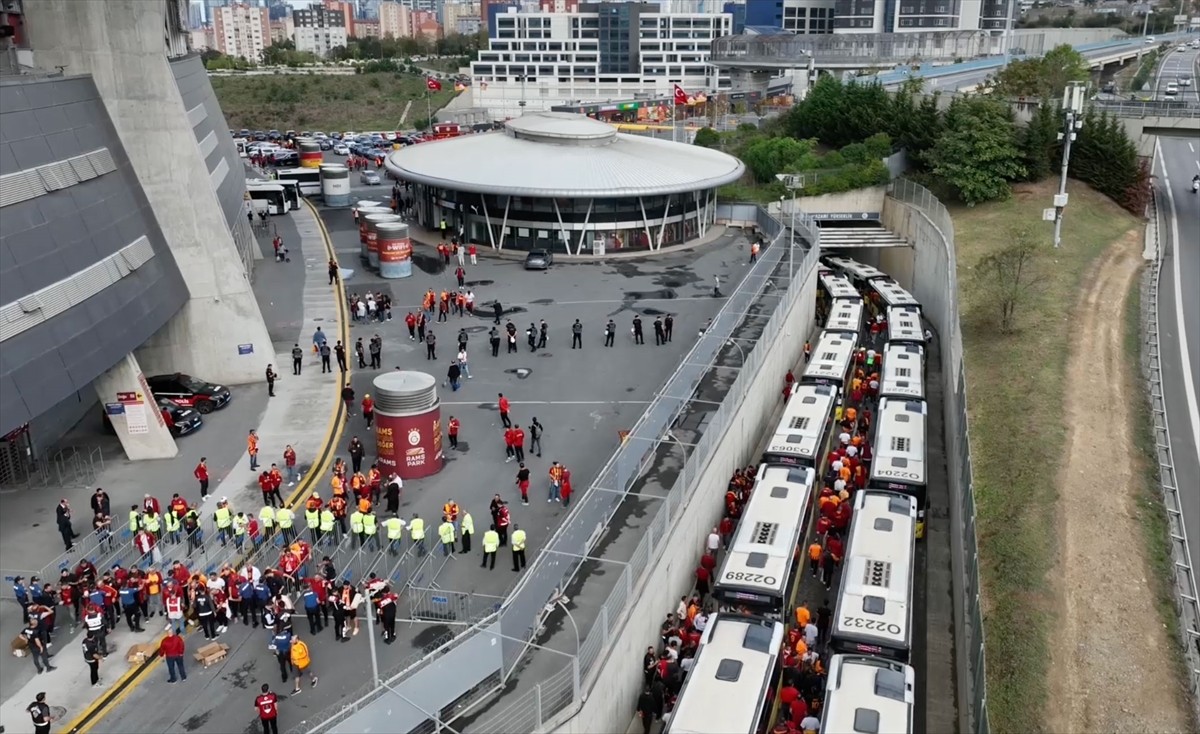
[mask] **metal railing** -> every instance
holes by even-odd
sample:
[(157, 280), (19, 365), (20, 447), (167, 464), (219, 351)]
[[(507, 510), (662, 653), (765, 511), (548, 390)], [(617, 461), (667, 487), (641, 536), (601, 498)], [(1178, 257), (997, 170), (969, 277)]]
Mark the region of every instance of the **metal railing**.
[(969, 435), (965, 369), (957, 296), (958, 292), (953, 222), (947, 210), (928, 190), (912, 181), (901, 178), (889, 184), (888, 196), (913, 208), (923, 219), (924, 239), (939, 240), (945, 249), (933, 248), (934, 261), (917, 263), (913, 270), (921, 273), (914, 281), (914, 294), (922, 304), (922, 312), (936, 327), (941, 342), (946, 452), (949, 482), (955, 630), (956, 672), (962, 729), (965, 734), (988, 734), (990, 727), (987, 706), (985, 640), (977, 540), (975, 500)]
[[(580, 501), (549, 540), (498, 613), (489, 615), (451, 643), (451, 647), (469, 645), (472, 638), (499, 638), (501, 653), (492, 668), (482, 660), (466, 680), (461, 669), (448, 669), (453, 653), (440, 651), (427, 655), (420, 663), (382, 677), (386, 683), (308, 720), (303, 731), (341, 731), (343, 727), (368, 726), (366, 706), (389, 690), (404, 701), (416, 701), (408, 692), (423, 689), (419, 676), (443, 680), (462, 694), (440, 689), (441, 702), (423, 702), (420, 710), (410, 705), (404, 713), (422, 718), (401, 721), (396, 710), (379, 711), (397, 731), (421, 731), (447, 727), (463, 715), (472, 714), (471, 731), (533, 731), (585, 697), (584, 682), (610, 644), (641, 577), (653, 566), (675, 520), (690, 500), (689, 491), (710, 457), (765, 362), (768, 346), (783, 334), (785, 316), (796, 301), (807, 273), (816, 267), (818, 251), (799, 241), (793, 257), (800, 279), (787, 278), (787, 289), (780, 288), (778, 270), (788, 262), (787, 229), (762, 209), (755, 206), (758, 228), (773, 241), (706, 329)], [(527, 652), (541, 633), (555, 605), (547, 603), (562, 589), (568, 589), (585, 562), (618, 563), (621, 573), (604, 579), (614, 585), (576, 654), (548, 651), (570, 660), (561, 669), (501, 705), (497, 712), (479, 712), (479, 707), (517, 673)], [(640, 541), (626, 562), (594, 557), (590, 554), (627, 498), (642, 501), (633, 491), (659, 453), (660, 446), (667, 453), (682, 449), (686, 460), (671, 487), (659, 497), (658, 511), (642, 531)], [(677, 425), (720, 357), (727, 353), (734, 330), (759, 317), (767, 319), (752, 348), (736, 347), (744, 358), (715, 411), (707, 413), (695, 428), (695, 441), (689, 453), (670, 433), (689, 430)], [(757, 302), (766, 292), (778, 301), (762, 308)], [(797, 221), (797, 232), (809, 231), (811, 224)]]
[(32, 460), (16, 455), (20, 451), (10, 451), (0, 464), (0, 487), (7, 489), (29, 489), (39, 487), (85, 487), (91, 485), (98, 473), (104, 470), (103, 450), (101, 446), (65, 446), (44, 457), (38, 457)]
[[(1170, 429), (1164, 398), (1160, 357), (1161, 345), (1158, 324), (1158, 301), (1162, 274), (1163, 258), (1160, 236), (1161, 227), (1155, 226), (1156, 255), (1149, 287), (1150, 302), (1146, 319), (1146, 350), (1148, 354), (1146, 374), (1153, 424), (1154, 441), (1163, 501), (1167, 516), (1171, 550), (1171, 562), (1174, 570), (1175, 608), (1178, 618), (1178, 632), (1188, 676), (1193, 716), (1200, 722), (1200, 607), (1194, 570), (1190, 561), (1190, 550), (1173, 460)], [(1150, 203), (1152, 219), (1158, 223), (1157, 189)]]
[(862, 34), (808, 35), (783, 34), (775, 35), (735, 35), (715, 39), (711, 44), (710, 63), (719, 67), (728, 65), (739, 66), (761, 64), (765, 66), (792, 66), (803, 68), (811, 55), (818, 65), (844, 63), (859, 66), (899, 64), (917, 60), (972, 58), (987, 53), (991, 47), (987, 37), (975, 32), (937, 32)]
[(1096, 110), (1116, 117), (1131, 118), (1163, 117), (1168, 118), (1200, 118), (1200, 105), (1188, 102), (1144, 101), (1116, 101), (1094, 100), (1089, 104)]

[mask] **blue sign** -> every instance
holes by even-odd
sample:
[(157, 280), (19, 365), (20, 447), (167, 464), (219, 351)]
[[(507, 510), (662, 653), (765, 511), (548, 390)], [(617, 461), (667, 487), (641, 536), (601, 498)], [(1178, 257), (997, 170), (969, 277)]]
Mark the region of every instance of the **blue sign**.
[(111, 416), (122, 415), (125, 413), (125, 406), (121, 403), (106, 403), (105, 408), (107, 415)]
[(254, 349), (252, 344), (239, 344), (237, 348), (239, 355), (248, 355), (253, 353)]
[(444, 596), (439, 596), (435, 595), (430, 597), (432, 603), (439, 604), (448, 604), (448, 597)]

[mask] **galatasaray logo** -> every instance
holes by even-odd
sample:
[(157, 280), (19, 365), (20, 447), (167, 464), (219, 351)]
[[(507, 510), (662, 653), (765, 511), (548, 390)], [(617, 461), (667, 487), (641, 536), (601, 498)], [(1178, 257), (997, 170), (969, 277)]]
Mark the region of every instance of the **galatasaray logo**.
[(408, 441), (411, 446), (416, 446), (420, 444), (421, 438), (419, 430), (415, 428), (409, 430), (408, 435)]

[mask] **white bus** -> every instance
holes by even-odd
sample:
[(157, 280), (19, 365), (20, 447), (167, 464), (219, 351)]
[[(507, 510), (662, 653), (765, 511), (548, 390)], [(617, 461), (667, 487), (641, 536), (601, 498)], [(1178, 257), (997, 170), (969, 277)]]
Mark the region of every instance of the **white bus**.
[(268, 182), (256, 182), (246, 181), (246, 191), (249, 196), (251, 205), (256, 212), (265, 210), (272, 215), (286, 214), (289, 210), (285, 187), (280, 185)]
[(859, 292), (847, 278), (833, 271), (826, 271), (821, 273), (818, 280), (819, 290), (822, 297), (834, 301), (839, 299), (862, 300)]
[(864, 286), (878, 279), (890, 279), (890, 276), (876, 268), (845, 257), (828, 257), (824, 259), (830, 266), (850, 279), (855, 286)]
[(823, 331), (812, 351), (812, 356), (799, 381), (804, 384), (825, 384), (842, 388), (847, 380), (853, 365), (854, 354), (858, 340), (857, 335), (834, 331)]
[(759, 617), (721, 612), (712, 616), (702, 634), (695, 661), (664, 730), (664, 734), (754, 734), (761, 730), (763, 717), (768, 713), (766, 702), (784, 637), (784, 627), (780, 622)]
[(713, 594), (723, 610), (744, 608), (751, 613), (777, 618), (784, 614), (796, 561), (796, 549), (806, 532), (811, 514), (815, 473), (812, 468), (763, 465), (759, 467), (755, 484), (713, 588)]
[(853, 300), (846, 299), (834, 300), (824, 327), (826, 331), (843, 332), (858, 335), (862, 327), (864, 307), (861, 297)]
[(912, 650), (911, 623), (915, 550), (916, 500), (909, 495), (891, 492), (864, 491), (857, 493), (830, 638), (830, 646), (834, 652), (875, 655), (907, 663)]
[(926, 399), (924, 382), (925, 358), (924, 348), (916, 344), (899, 343), (893, 344), (889, 343), (883, 348), (882, 359), (883, 366), (879, 389), (879, 393), (881, 397), (903, 400), (915, 400), (922, 401)]
[(921, 316), (921, 308), (914, 306), (893, 306), (886, 309), (886, 318), (888, 327), (887, 342), (892, 343), (903, 343), (924, 345), (926, 341)]
[(781, 419), (767, 445), (762, 458), (765, 464), (812, 467), (818, 471), (828, 446), (834, 419), (834, 411), (838, 398), (838, 388), (830, 385), (815, 385), (795, 384), (787, 402)]
[(872, 446), (874, 457), (871, 463), (868, 486), (873, 489), (899, 492), (913, 496), (917, 500), (918, 514), (916, 537), (923, 538), (927, 503), (926, 470), (927, 404), (923, 401), (880, 398)]
[(883, 307), (910, 306), (920, 309), (920, 304), (912, 295), (893, 280), (887, 279), (881, 279), (870, 282), (872, 287), (880, 298)]
[(300, 193), (305, 196), (321, 194), (321, 182), (319, 169), (312, 168), (277, 169), (276, 174), (278, 181), (295, 181), (299, 186)]
[(910, 666), (885, 660), (853, 655), (834, 655), (830, 661), (825, 698), (821, 716), (820, 734), (845, 734), (849, 732), (869, 732), (873, 734), (909, 734), (913, 732), (913, 715), (915, 704), (915, 670)]

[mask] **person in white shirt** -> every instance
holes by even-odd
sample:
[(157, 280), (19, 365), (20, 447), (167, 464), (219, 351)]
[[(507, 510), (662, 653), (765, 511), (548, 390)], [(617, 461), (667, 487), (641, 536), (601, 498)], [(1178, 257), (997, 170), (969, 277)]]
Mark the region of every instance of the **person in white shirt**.
[(693, 620), (693, 626), (697, 632), (703, 632), (707, 626), (708, 618), (707, 614), (700, 612)]
[(818, 731), (820, 728), (820, 720), (816, 717), (810, 715), (801, 720), (800, 726), (803, 731)]
[(363, 300), (359, 299), (356, 304), (356, 311), (358, 320), (364, 320), (366, 316), (366, 306)]
[(467, 353), (465, 349), (460, 349), (457, 355), (457, 359), (461, 372), (467, 379), (471, 379), (471, 375), (469, 370), (468, 363)]
[(804, 629), (804, 633), (806, 644), (810, 649), (814, 648), (819, 636), (819, 631), (816, 625), (810, 620)]
[(680, 669), (686, 674), (690, 672), (694, 664), (694, 657), (690, 656), (686, 657), (679, 661)]
[(472, 290), (468, 290), (466, 294), (466, 307), (469, 312), (473, 311), (475, 302), (475, 296)]
[(840, 494), (845, 488), (846, 482), (840, 478), (834, 481), (834, 492), (840, 495)]
[(839, 442), (843, 445), (849, 444), (851, 437), (849, 433), (844, 431), (839, 434)]
[(674, 662), (678, 661), (679, 656), (678, 643), (678, 638), (673, 638), (669, 640), (668, 645), (665, 650), (666, 655), (670, 661)]
[(687, 596), (681, 598), (676, 609), (676, 618), (680, 620), (686, 619), (688, 603), (687, 605)]
[(709, 553), (716, 554), (716, 553), (720, 547), (721, 540), (717, 528), (713, 528), (707, 538), (706, 547)]

